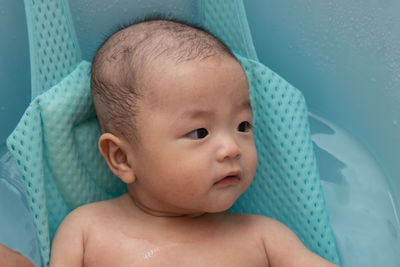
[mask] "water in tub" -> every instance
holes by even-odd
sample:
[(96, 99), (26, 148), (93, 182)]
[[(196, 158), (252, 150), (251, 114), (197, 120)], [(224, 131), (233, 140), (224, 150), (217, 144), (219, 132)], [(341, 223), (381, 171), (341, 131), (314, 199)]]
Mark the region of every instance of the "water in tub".
[(349, 135), (346, 131), (316, 115), (310, 113), (310, 124), (313, 142), (321, 177), (321, 181), (327, 203), (328, 211), (335, 236), (343, 267), (354, 267), (358, 266), (369, 267), (383, 266), (388, 267), (400, 267), (399, 257), (400, 245), (400, 225), (398, 211), (389, 185), (380, 167), (370, 153), (353, 137)]

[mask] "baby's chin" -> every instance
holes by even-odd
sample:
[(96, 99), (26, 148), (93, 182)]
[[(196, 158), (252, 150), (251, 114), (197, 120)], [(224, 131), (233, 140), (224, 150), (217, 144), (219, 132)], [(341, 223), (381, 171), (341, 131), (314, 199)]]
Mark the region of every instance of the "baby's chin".
[(247, 187), (244, 189), (235, 190), (235, 192), (221, 192), (221, 193), (213, 202), (209, 203), (208, 202), (207, 208), (205, 211), (209, 213), (214, 213), (223, 212), (229, 210), (243, 193)]
[(220, 202), (216, 203), (208, 208), (205, 212), (210, 213), (217, 213), (224, 212), (230, 209), (233, 205), (237, 199), (236, 197), (234, 200)]

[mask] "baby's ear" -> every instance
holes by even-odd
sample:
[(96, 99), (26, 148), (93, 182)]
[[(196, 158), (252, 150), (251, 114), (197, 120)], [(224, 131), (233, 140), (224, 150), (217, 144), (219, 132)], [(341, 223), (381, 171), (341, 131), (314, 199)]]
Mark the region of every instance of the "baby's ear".
[(124, 183), (129, 184), (135, 182), (136, 178), (133, 166), (133, 160), (132, 156), (130, 152), (130, 147), (129, 143), (118, 137), (110, 133), (106, 133), (101, 135), (99, 139), (98, 145), (100, 152), (104, 158), (113, 174), (120, 178)]

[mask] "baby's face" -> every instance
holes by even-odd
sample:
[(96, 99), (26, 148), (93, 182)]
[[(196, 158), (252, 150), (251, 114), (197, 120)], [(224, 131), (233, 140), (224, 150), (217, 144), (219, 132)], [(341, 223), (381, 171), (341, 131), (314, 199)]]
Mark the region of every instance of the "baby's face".
[(140, 144), (132, 147), (131, 152), (134, 156), (134, 170), (138, 180), (129, 187), (136, 200), (149, 209), (161, 212), (179, 214), (190, 214), (202, 212), (219, 212), (229, 208), (251, 183), (256, 169), (257, 156), (251, 127), (252, 119), (247, 79), (239, 63), (227, 56), (212, 57), (202, 61), (198, 60), (175, 64), (169, 63), (156, 66), (145, 74), (143, 98), (139, 99), (136, 132)]

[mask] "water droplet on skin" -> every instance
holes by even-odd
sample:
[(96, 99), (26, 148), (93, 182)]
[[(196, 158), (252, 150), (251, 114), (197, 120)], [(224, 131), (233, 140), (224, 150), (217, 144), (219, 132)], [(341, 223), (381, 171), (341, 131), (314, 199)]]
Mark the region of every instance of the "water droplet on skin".
[(160, 248), (154, 248), (156, 249), (152, 249), (148, 251), (145, 253), (143, 258), (146, 260), (152, 258), (159, 250), (160, 252)]

